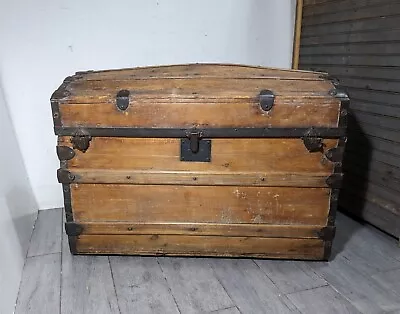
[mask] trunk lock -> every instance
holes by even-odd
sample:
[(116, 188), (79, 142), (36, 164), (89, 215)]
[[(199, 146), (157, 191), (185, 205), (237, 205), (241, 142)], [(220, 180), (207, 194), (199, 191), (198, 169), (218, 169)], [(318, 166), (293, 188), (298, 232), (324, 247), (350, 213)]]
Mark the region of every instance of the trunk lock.
[(200, 131), (194, 130), (187, 132), (186, 138), (181, 139), (181, 148), (180, 161), (184, 161), (210, 162), (211, 158), (211, 140), (206, 140), (202, 139), (203, 135)]

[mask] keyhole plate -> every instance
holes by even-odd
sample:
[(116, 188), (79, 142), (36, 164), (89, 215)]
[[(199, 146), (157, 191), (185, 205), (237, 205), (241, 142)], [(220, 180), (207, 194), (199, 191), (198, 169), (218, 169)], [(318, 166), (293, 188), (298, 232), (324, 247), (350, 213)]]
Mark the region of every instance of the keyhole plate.
[(201, 139), (199, 141), (199, 148), (197, 153), (193, 153), (191, 149), (191, 143), (190, 139), (186, 138), (182, 138), (181, 140), (180, 161), (195, 162), (210, 162), (211, 160), (211, 140), (207, 140)]

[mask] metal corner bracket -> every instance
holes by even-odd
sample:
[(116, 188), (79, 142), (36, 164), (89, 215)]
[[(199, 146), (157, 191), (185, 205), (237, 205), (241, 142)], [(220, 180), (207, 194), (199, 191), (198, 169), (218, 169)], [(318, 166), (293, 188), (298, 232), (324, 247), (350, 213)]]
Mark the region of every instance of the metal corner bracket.
[(65, 225), (65, 230), (67, 235), (70, 236), (77, 236), (81, 235), (84, 229), (85, 228), (81, 225), (75, 222), (66, 222)]
[(75, 154), (75, 152), (72, 147), (66, 146), (60, 146), (60, 145), (56, 147), (56, 152), (58, 157), (60, 161), (70, 160), (70, 159), (74, 158)]

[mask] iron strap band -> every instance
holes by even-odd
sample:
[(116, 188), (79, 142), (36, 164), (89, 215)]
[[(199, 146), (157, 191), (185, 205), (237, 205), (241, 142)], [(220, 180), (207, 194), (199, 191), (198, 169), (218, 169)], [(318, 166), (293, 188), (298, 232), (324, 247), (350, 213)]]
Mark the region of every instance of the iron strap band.
[[(126, 127), (112, 128), (88, 128), (66, 127), (54, 127), (55, 135), (66, 136), (74, 136), (82, 130), (94, 137), (122, 137), (157, 138), (186, 138), (190, 132), (198, 132), (202, 138), (301, 138), (307, 135), (311, 128), (306, 128), (302, 127), (296, 128), (234, 128), (181, 128), (130, 128)], [(313, 132), (313, 136), (325, 138), (338, 138), (346, 136), (346, 127), (331, 128), (323, 127), (312, 127)]]

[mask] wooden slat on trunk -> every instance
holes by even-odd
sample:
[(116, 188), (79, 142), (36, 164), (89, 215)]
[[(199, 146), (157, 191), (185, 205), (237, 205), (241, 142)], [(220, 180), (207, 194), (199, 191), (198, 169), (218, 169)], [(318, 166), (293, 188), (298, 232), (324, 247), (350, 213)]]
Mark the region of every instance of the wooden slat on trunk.
[(322, 225), (326, 224), (329, 204), (330, 188), (286, 188), (231, 186), (193, 186), (159, 185), (121, 185), (99, 184), (71, 184), (71, 189), (74, 218), (79, 221), (162, 222), (204, 222), (227, 223), (261, 223), (284, 224), (307, 224)]
[(252, 256), (266, 258), (322, 259), (324, 254), (324, 241), (316, 239), (286, 239), (246, 237), (193, 236), (171, 235), (115, 235), (111, 236), (97, 235), (82, 235), (77, 240), (77, 248), (80, 253), (95, 254), (100, 252), (103, 254), (129, 254), (156, 255), (225, 256)]

